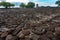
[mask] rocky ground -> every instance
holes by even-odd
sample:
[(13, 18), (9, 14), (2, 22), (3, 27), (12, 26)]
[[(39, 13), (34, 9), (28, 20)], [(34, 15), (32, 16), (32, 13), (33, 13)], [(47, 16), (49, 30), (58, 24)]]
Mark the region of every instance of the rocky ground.
[(35, 8), (33, 9), (0, 9), (0, 40), (60, 40), (60, 8)]

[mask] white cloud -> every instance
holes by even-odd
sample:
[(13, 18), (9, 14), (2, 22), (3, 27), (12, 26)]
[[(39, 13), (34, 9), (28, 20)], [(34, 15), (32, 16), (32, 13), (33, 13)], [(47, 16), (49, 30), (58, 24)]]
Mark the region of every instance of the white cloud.
[(30, 1), (28, 0), (5, 0), (8, 2), (22, 2), (26, 4)]
[[(39, 6), (56, 6), (55, 3), (52, 2), (52, 3), (47, 2), (49, 3), (43, 2), (38, 1), (40, 2), (37, 1), (39, 0), (5, 0), (8, 2), (22, 2), (27, 4), (29, 1), (35, 2), (35, 4), (39, 4)], [(53, 0), (56, 1), (58, 0)]]
[(35, 2), (35, 4), (39, 4), (39, 6), (58, 6), (53, 3), (49, 3), (39, 2)]
[(26, 3), (30, 1), (28, 0), (5, 0), (8, 2), (22, 2)]
[(35, 0), (32, 1), (36, 3), (34, 4), (39, 4), (39, 6), (58, 6), (54, 3), (58, 0), (56, 0), (49, 2), (43, 2)]

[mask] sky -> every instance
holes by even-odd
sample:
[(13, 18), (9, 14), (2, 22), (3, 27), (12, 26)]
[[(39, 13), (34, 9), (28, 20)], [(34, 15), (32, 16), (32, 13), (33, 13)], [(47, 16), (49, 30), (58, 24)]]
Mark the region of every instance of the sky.
[(29, 0), (36, 3), (37, 4), (39, 4), (39, 6), (58, 6), (54, 3), (58, 0)]
[(39, 4), (39, 6), (58, 6), (54, 3), (58, 0), (5, 0), (8, 2), (22, 2), (27, 4), (29, 2), (34, 2), (35, 4)]

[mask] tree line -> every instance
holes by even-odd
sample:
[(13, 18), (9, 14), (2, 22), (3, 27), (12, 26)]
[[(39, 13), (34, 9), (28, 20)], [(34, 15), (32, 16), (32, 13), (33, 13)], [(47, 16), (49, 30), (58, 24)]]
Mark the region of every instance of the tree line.
[[(19, 6), (23, 8), (34, 8), (35, 7), (35, 3), (33, 2), (28, 2), (28, 4), (27, 5), (23, 3), (22, 2)], [(14, 7), (16, 5), (9, 2), (0, 2), (0, 6), (2, 6), (6, 8)], [(59, 0), (54, 3), (58, 5), (59, 8), (60, 6), (60, 0)]]
[[(27, 5), (23, 3), (22, 2), (19, 6), (23, 8), (32, 8), (36, 5), (34, 4), (36, 3), (30, 2), (29, 1)], [(0, 2), (0, 6), (2, 6), (6, 8), (14, 7), (15, 5), (15, 4), (8, 2)]]

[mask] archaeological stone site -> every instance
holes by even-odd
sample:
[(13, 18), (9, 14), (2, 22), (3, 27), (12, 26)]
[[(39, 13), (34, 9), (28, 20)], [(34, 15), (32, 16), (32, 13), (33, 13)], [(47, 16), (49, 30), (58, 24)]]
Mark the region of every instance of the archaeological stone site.
[(58, 7), (41, 7), (39, 8), (10, 8), (4, 9), (6, 8), (0, 8), (0, 40), (60, 40), (60, 8)]

